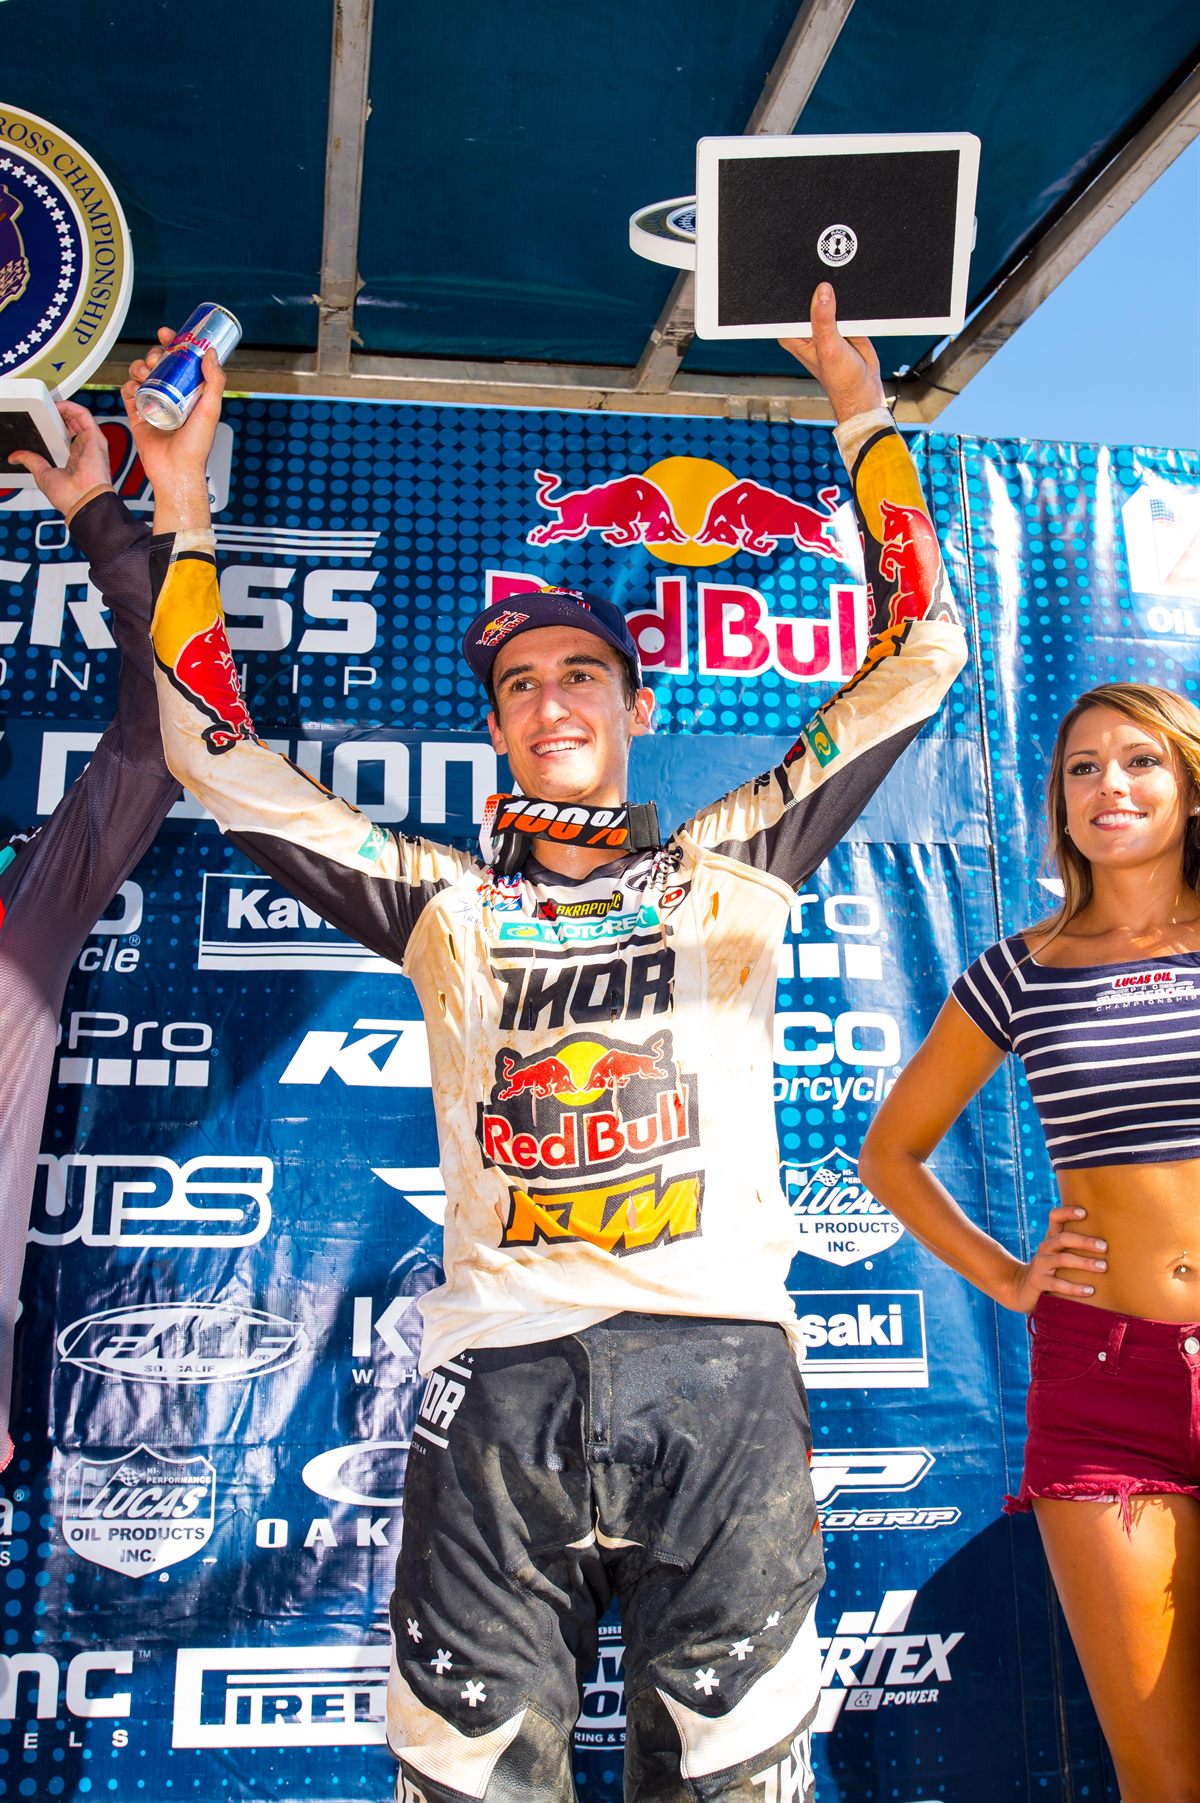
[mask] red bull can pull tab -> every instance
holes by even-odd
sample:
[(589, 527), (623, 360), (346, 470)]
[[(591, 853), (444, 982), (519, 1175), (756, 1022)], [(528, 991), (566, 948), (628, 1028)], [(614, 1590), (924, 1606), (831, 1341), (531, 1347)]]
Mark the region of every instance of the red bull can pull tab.
[(206, 350), (211, 347), (223, 366), (242, 337), (240, 322), (228, 310), (214, 303), (202, 303), (189, 317), (150, 376), (136, 389), (135, 402), (139, 415), (148, 424), (165, 431), (175, 431), (183, 424), (198, 401), (203, 385), (202, 360)]

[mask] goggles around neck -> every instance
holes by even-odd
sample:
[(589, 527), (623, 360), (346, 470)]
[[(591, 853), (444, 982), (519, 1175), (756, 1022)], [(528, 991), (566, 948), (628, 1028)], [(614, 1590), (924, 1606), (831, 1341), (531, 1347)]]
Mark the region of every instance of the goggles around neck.
[(542, 842), (604, 851), (614, 859), (634, 850), (657, 849), (661, 843), (656, 804), (619, 804), (607, 807), (589, 807), (578, 804), (555, 804), (520, 795), (492, 795), (486, 803), (480, 833), (482, 860), (503, 877), (518, 873), (532, 849)]

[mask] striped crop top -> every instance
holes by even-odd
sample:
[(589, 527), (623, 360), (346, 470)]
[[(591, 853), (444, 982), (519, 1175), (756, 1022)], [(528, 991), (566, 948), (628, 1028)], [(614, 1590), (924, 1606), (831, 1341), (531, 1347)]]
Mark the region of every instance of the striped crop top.
[(955, 983), (951, 993), (970, 1018), (998, 1047), (1021, 1058), (1055, 1169), (1164, 1162), (1200, 1158), (1200, 952), (1176, 953), (1157, 960), (1057, 969), (1036, 963), (1019, 933), (988, 949)]

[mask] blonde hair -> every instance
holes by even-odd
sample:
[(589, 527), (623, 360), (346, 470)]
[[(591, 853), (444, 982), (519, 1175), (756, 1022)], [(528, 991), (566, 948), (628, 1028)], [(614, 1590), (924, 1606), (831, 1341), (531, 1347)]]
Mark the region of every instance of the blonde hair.
[[(1101, 685), (1081, 695), (1060, 722), (1051, 759), (1046, 788), (1047, 840), (1044, 868), (1060, 876), (1064, 891), (1062, 906), (1047, 922), (1052, 939), (1062, 932), (1091, 899), (1093, 886), (1090, 862), (1071, 841), (1067, 831), (1064, 778), (1067, 740), (1076, 722), (1088, 709), (1104, 705), (1165, 739), (1177, 757), (1191, 806), (1200, 798), (1200, 708), (1173, 691), (1150, 685), (1115, 683)], [(1184, 884), (1200, 897), (1200, 816), (1188, 819), (1183, 849), (1182, 876)]]

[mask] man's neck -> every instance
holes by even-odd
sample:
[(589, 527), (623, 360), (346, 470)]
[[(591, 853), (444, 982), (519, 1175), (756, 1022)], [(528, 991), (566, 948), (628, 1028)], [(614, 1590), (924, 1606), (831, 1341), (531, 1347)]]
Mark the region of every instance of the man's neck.
[(548, 839), (540, 839), (530, 853), (545, 870), (579, 882), (615, 859), (612, 850), (576, 847)]

